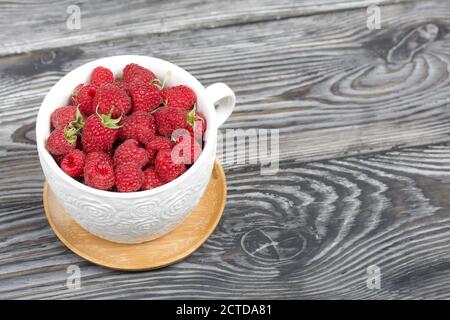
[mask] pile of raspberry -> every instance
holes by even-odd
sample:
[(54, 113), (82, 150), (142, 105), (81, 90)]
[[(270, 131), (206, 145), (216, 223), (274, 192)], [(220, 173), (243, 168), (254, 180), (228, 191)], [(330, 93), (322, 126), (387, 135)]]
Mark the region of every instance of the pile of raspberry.
[(153, 72), (137, 64), (129, 64), (123, 70), (123, 78), (115, 78), (111, 70), (103, 67), (97, 67), (92, 71), (90, 82), (78, 85), (73, 91), (70, 105), (59, 107), (51, 115), (51, 131), (46, 144), (47, 149), (64, 172), (71, 177), (93, 188), (121, 192), (132, 192), (151, 189), (165, 184), (179, 177), (196, 161), (202, 150), (206, 125), (204, 116), (196, 110), (196, 95), (192, 89), (184, 85), (164, 87)]

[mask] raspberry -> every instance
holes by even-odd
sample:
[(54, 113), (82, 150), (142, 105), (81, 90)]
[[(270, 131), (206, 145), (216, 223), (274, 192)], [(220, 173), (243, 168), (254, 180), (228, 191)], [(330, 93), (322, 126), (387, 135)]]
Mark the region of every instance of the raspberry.
[(115, 151), (113, 161), (114, 159), (114, 165), (117, 166), (131, 162), (138, 164), (142, 168), (147, 164), (149, 160), (149, 156), (147, 151), (139, 146), (139, 143), (133, 139), (129, 139), (122, 143)]
[(76, 148), (77, 132), (76, 128), (72, 128), (65, 126), (67, 127), (62, 127), (54, 129), (50, 134), (47, 140), (46, 148), (51, 154), (55, 156), (64, 155)]
[(62, 170), (68, 175), (75, 178), (79, 177), (83, 174), (85, 161), (85, 156), (84, 154), (81, 150), (75, 149), (65, 155), (60, 164)]
[(117, 118), (123, 115), (128, 114), (131, 109), (131, 103), (129, 98), (125, 91), (112, 84), (107, 84), (97, 89), (93, 102), (96, 107), (98, 112), (101, 114), (107, 114), (112, 111), (112, 118)]
[(60, 107), (54, 110), (51, 115), (51, 123), (53, 128), (57, 128), (62, 127), (69, 125), (72, 121), (76, 120), (76, 116), (77, 108), (76, 106), (69, 105), (67, 106)]
[(119, 132), (118, 127), (119, 129), (118, 123), (121, 119), (111, 119), (111, 114), (106, 115), (94, 114), (86, 119), (84, 126), (83, 132), (81, 137), (83, 150), (84, 152), (89, 153), (96, 151), (103, 151), (108, 153), (112, 151), (113, 144), (117, 138)]
[(75, 89), (72, 95), (72, 105), (77, 106), (82, 114), (87, 117), (95, 112), (95, 108), (93, 104), (93, 100), (96, 94), (96, 88), (88, 83), (87, 85), (79, 84)]
[(198, 158), (202, 152), (202, 149), (199, 143), (190, 135), (183, 135), (179, 136), (175, 145), (172, 150), (172, 154), (174, 162), (176, 163), (193, 164)]
[(196, 118), (193, 126), (187, 126), (187, 128), (186, 128), (197, 141), (201, 144), (203, 140), (205, 132), (206, 132), (206, 122), (205, 118), (203, 114), (197, 112), (196, 114)]
[(172, 159), (171, 150), (162, 150), (158, 152), (155, 161), (155, 169), (158, 175), (163, 182), (169, 182), (175, 179), (185, 172), (186, 168), (184, 164), (180, 163), (175, 163)]
[(115, 79), (113, 83), (113, 85), (114, 85), (119, 88), (126, 92), (128, 94), (129, 94), (128, 91), (128, 83), (127, 83), (121, 79)]
[(145, 82), (145, 83), (149, 84), (155, 80), (157, 80), (157, 78), (154, 73), (147, 69), (137, 64), (131, 63), (133, 64), (129, 64), (124, 68), (123, 73), (123, 80), (128, 83), (131, 83), (137, 81)]
[(178, 108), (163, 107), (158, 109), (154, 114), (156, 125), (157, 130), (159, 134), (168, 137), (170, 137), (173, 131), (177, 129), (182, 129), (186, 127), (188, 123), (187, 122), (187, 117), (186, 112)]
[(196, 101), (196, 95), (194, 91), (190, 88), (184, 85), (175, 86), (173, 87), (165, 88), (160, 92), (166, 102), (166, 105), (170, 107), (179, 108), (187, 111), (191, 110)]
[(184, 129), (192, 131), (194, 130), (192, 128), (197, 120), (196, 108), (195, 107), (190, 111), (186, 111), (179, 108), (165, 107), (158, 109), (154, 114), (156, 125), (157, 130), (159, 134), (167, 137), (171, 137), (174, 131), (180, 129)]
[(84, 126), (84, 120), (82, 115), (77, 107), (73, 106), (67, 106), (58, 108), (52, 113), (51, 118), (52, 127), (56, 128), (65, 127), (65, 126), (76, 129), (77, 131), (81, 130)]
[(141, 168), (138, 164), (131, 162), (127, 162), (129, 163), (122, 164), (117, 167), (115, 171), (116, 179), (116, 187), (119, 192), (131, 192), (138, 191), (141, 187), (143, 183), (144, 179), (144, 174)]
[(153, 110), (159, 106), (163, 102), (159, 89), (154, 86), (144, 82), (139, 82), (137, 81), (128, 85), (128, 91), (131, 97), (133, 105), (133, 112), (142, 111), (149, 112)]
[(141, 111), (137, 111), (137, 112), (125, 117), (121, 124), (122, 126), (119, 131), (120, 136), (122, 140), (133, 139), (137, 141), (142, 144), (146, 144), (153, 139), (156, 131), (153, 116), (145, 112)]
[(84, 175), (84, 180), (87, 185), (94, 188), (102, 190), (110, 190), (114, 185), (115, 181), (115, 177), (112, 160), (108, 155), (102, 152), (92, 152), (87, 155), (85, 160)]
[(106, 68), (99, 66), (101, 67), (97, 67), (92, 71), (90, 83), (95, 86), (99, 87), (106, 84), (111, 83), (114, 81), (114, 77), (112, 71)]
[(172, 147), (172, 143), (167, 137), (159, 136), (155, 136), (152, 140), (145, 145), (145, 150), (147, 150), (149, 157), (151, 163), (155, 158), (158, 151), (166, 149), (166, 150), (170, 150)]
[(144, 180), (142, 186), (141, 185), (141, 190), (147, 190), (155, 188), (164, 184), (160, 179), (156, 172), (154, 167), (148, 167), (144, 172)]
[(64, 155), (54, 155), (53, 157), (56, 163), (60, 166), (61, 163), (64, 157)]

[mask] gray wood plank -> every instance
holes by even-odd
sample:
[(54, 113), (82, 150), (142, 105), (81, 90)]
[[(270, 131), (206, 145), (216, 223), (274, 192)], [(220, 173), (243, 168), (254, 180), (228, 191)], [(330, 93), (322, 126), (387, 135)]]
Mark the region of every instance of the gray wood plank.
[[(42, 212), (40, 189), (33, 192), (16, 190), (11, 198), (1, 191), (0, 228), (0, 298), (97, 298), (189, 298), (343, 298), (349, 299), (410, 298), (449, 298), (450, 254), (448, 250), (450, 243), (450, 143), (426, 147), (408, 148), (375, 154), (316, 162), (306, 164), (293, 161), (283, 162), (281, 171), (275, 176), (260, 176), (258, 167), (227, 170), (228, 186), (228, 201), (223, 219), (211, 238), (196, 252), (184, 261), (164, 269), (141, 273), (126, 273), (113, 271), (89, 264), (68, 251), (53, 235)], [(81, 289), (74, 291), (66, 289), (66, 268), (74, 263), (81, 268)], [(381, 289), (367, 289), (367, 266), (377, 265), (381, 272)], [(2, 171), (12, 178), (17, 172), (2, 165)]]
[[(410, 0), (348, 0), (344, 1), (330, 0), (305, 0), (301, 1), (283, 0), (247, 0), (197, 1), (191, 0), (179, 2), (174, 0), (156, 1), (139, 0), (135, 1), (88, 1), (84, 0), (75, 2), (68, 0), (60, 1), (48, 0), (44, 1), (28, 0), (17, 2), (5, 1), (0, 3), (0, 55), (16, 54), (34, 50), (40, 50), (58, 47), (70, 46), (111, 39), (125, 38), (140, 35), (164, 33), (185, 30), (195, 30), (203, 28), (213, 28), (289, 18), (355, 8), (364, 8), (374, 3), (385, 4), (405, 2)], [(81, 11), (81, 28), (77, 30), (68, 29), (66, 23), (69, 16), (67, 7), (74, 4), (78, 5)]]

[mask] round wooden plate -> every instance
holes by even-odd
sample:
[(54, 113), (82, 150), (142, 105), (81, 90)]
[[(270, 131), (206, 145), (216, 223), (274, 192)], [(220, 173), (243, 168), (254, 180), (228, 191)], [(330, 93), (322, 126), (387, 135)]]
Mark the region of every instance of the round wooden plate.
[(68, 248), (81, 257), (95, 264), (114, 269), (128, 271), (141, 271), (159, 268), (172, 264), (185, 258), (201, 246), (213, 232), (221, 217), (226, 201), (226, 181), (224, 172), (220, 163), (216, 160), (209, 184), (201, 200), (184, 222), (175, 229), (163, 237), (150, 241), (138, 244), (119, 244), (102, 239), (88, 232), (71, 219), (58, 202), (47, 182), (45, 183), (43, 196), (46, 215), (50, 225), (56, 235)]

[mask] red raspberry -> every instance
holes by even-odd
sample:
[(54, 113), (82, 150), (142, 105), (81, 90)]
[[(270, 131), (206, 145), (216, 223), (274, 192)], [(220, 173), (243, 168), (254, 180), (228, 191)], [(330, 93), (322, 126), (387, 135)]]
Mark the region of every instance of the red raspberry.
[(163, 98), (166, 102), (167, 106), (182, 109), (187, 111), (192, 109), (196, 101), (196, 95), (194, 91), (190, 88), (184, 85), (174, 86), (175, 87), (164, 88), (161, 92)]
[(75, 128), (65, 127), (61, 127), (53, 130), (50, 134), (47, 140), (46, 148), (51, 154), (55, 156), (64, 155), (76, 148), (77, 135), (77, 131)]
[(154, 120), (153, 116), (143, 111), (139, 111), (125, 117), (121, 124), (122, 126), (119, 131), (120, 136), (122, 140), (133, 139), (137, 141), (142, 144), (146, 144), (154, 138), (156, 129), (155, 128)]
[(133, 64), (129, 64), (124, 68), (123, 73), (123, 80), (128, 83), (131, 83), (137, 81), (141, 81), (149, 84), (154, 81), (158, 79), (157, 78), (154, 73), (147, 69), (137, 64), (131, 63)]
[(102, 190), (110, 190), (114, 185), (115, 181), (115, 177), (112, 160), (108, 155), (102, 152), (92, 152), (87, 155), (85, 160), (84, 175), (84, 180), (87, 185), (94, 188)]
[(157, 130), (159, 134), (167, 137), (171, 137), (173, 131), (177, 129), (184, 129), (188, 125), (187, 120), (187, 114), (184, 110), (177, 108), (163, 107), (159, 109), (154, 113), (156, 125)]
[(77, 107), (75, 106), (70, 105), (66, 106), (60, 107), (54, 110), (51, 115), (51, 123), (53, 128), (65, 127), (66, 126), (70, 125), (71, 122), (76, 120), (77, 114)]
[(128, 114), (131, 109), (131, 103), (129, 98), (125, 91), (112, 84), (107, 84), (97, 89), (93, 102), (96, 107), (98, 112), (101, 114), (108, 114), (112, 109), (112, 117), (117, 118), (123, 115)]
[(203, 140), (205, 132), (206, 132), (206, 122), (205, 118), (203, 114), (197, 112), (196, 114), (196, 118), (193, 126), (187, 126), (187, 128), (186, 128), (197, 141), (201, 144)]
[(115, 79), (113, 83), (113, 85), (114, 85), (119, 88), (126, 92), (128, 94), (129, 94), (128, 91), (128, 83), (127, 83), (121, 79)]
[(175, 179), (185, 172), (187, 167), (182, 163), (175, 163), (172, 159), (172, 155), (170, 150), (162, 150), (158, 152), (155, 161), (155, 169), (158, 175), (163, 182), (169, 182)]
[(112, 71), (106, 68), (100, 66), (98, 67), (97, 67), (92, 71), (90, 83), (95, 86), (101, 87), (100, 86), (110, 83), (113, 83), (114, 79), (114, 75), (113, 75)]
[(95, 108), (93, 104), (93, 100), (96, 94), (96, 88), (88, 83), (87, 85), (79, 84), (75, 89), (72, 95), (72, 105), (77, 106), (82, 114), (87, 117), (95, 112)]
[(118, 123), (121, 119), (111, 119), (111, 114), (105, 115), (93, 114), (86, 119), (82, 135), (82, 146), (84, 152), (89, 153), (96, 151), (103, 151), (108, 153), (112, 151), (113, 144), (117, 138), (119, 132), (118, 127), (119, 129)]
[(138, 191), (141, 187), (143, 183), (144, 179), (144, 174), (141, 168), (138, 164), (131, 162), (127, 162), (129, 163), (122, 164), (117, 167), (115, 171), (116, 179), (116, 187), (119, 192), (131, 192)]
[(176, 163), (193, 164), (198, 158), (202, 152), (202, 148), (200, 144), (190, 135), (181, 135), (177, 140), (175, 145), (172, 150), (172, 154), (174, 162)]
[(68, 175), (75, 178), (79, 177), (83, 174), (85, 161), (85, 156), (84, 154), (81, 150), (75, 149), (65, 155), (60, 164), (62, 170)]
[(53, 156), (53, 157), (56, 163), (60, 166), (61, 163), (64, 157), (64, 155), (57, 155)]
[(144, 172), (144, 180), (142, 186), (141, 185), (141, 190), (147, 190), (155, 188), (164, 184), (160, 179), (156, 172), (154, 167), (148, 167)]
[(119, 145), (115, 151), (113, 161), (114, 159), (114, 165), (117, 166), (128, 163), (129, 162), (133, 162), (137, 164), (142, 168), (147, 164), (149, 160), (149, 156), (147, 151), (139, 146), (139, 144), (136, 140), (132, 139), (128, 139), (120, 145)]
[(145, 150), (147, 150), (149, 157), (151, 163), (155, 158), (158, 151), (166, 149), (166, 150), (170, 150), (172, 147), (173, 143), (167, 137), (159, 136), (155, 136), (152, 140), (145, 145)]
[(179, 129), (183, 129), (192, 131), (192, 128), (197, 119), (197, 115), (194, 107), (191, 111), (186, 111), (179, 108), (163, 107), (158, 109), (154, 114), (156, 125), (157, 130), (159, 134), (167, 137), (171, 137), (173, 132)]
[(132, 112), (142, 111), (149, 112), (153, 110), (159, 106), (163, 102), (159, 89), (154, 86), (144, 82), (137, 81), (128, 85), (128, 92), (130, 95), (132, 100), (133, 106)]

